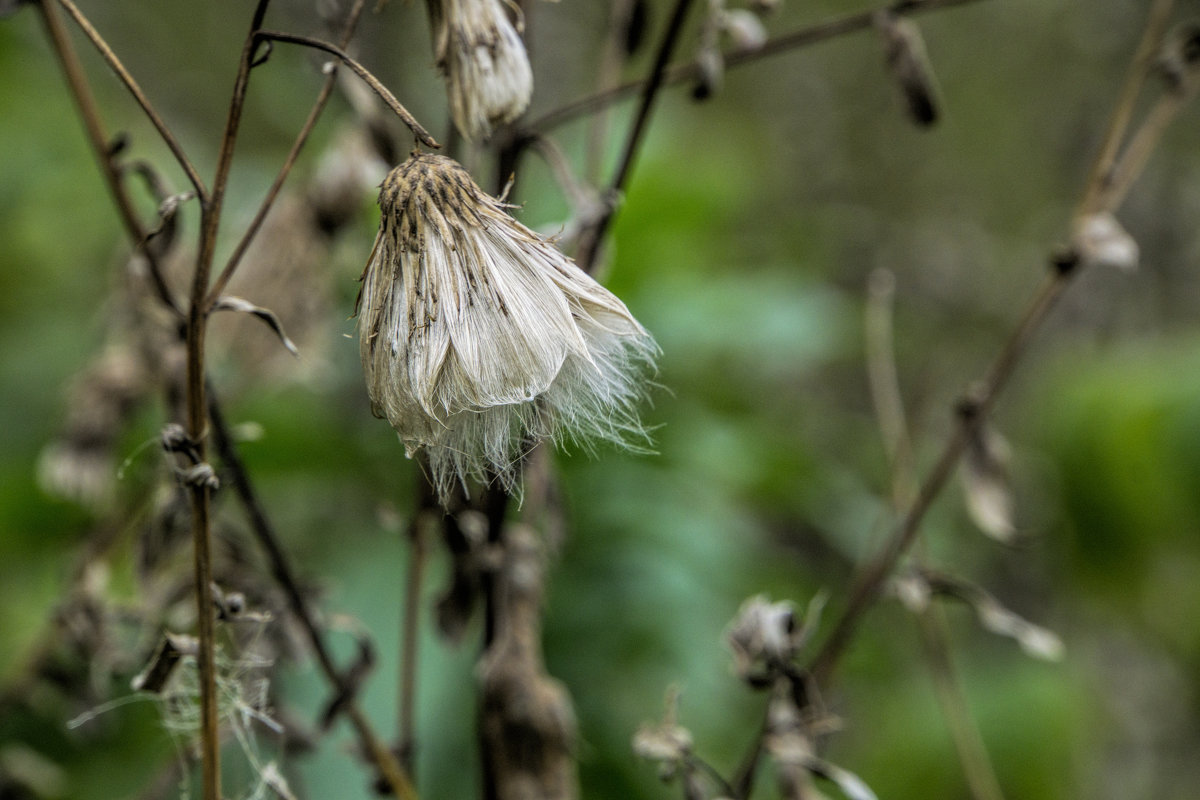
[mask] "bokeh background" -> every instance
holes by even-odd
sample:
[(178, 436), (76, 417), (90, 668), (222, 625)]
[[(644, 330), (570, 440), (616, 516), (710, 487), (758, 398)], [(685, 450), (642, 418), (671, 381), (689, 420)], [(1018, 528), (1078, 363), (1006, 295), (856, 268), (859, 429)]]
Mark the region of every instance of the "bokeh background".
[[(734, 678), (723, 631), (745, 598), (758, 593), (803, 605), (825, 589), (831, 617), (843, 604), (853, 563), (870, 555), (889, 527), (890, 468), (868, 391), (863, 334), (868, 277), (881, 268), (894, 274), (896, 367), (920, 466), (928, 465), (953, 427), (953, 402), (985, 369), (1043, 276), (1050, 251), (1061, 242), (1147, 11), (1141, 0), (987, 0), (919, 17), (944, 100), (944, 118), (930, 130), (913, 127), (884, 68), (880, 37), (870, 30), (732, 69), (713, 98), (696, 103), (687, 85), (665, 90), (616, 223), (603, 278), (657, 338), (663, 350), (652, 406), (657, 455), (558, 454), (569, 535), (556, 548), (547, 597), (545, 644), (548, 668), (571, 689), (580, 723), (579, 763), (585, 797), (674, 797), (629, 747), (638, 724), (660, 718), (668, 686), (681, 687), (680, 716), (702, 754), (721, 770), (732, 770), (757, 732), (764, 700)], [(1056, 664), (1030, 659), (1011, 641), (982, 631), (964, 607), (946, 609), (954, 662), (1007, 797), (1194, 798), (1200, 777), (1200, 324), (1200, 115), (1192, 108), (1172, 127), (1119, 216), (1142, 250), (1138, 271), (1086, 271), (1068, 291), (996, 410), (996, 427), (1010, 443), (1019, 543), (1001, 546), (975, 529), (957, 485), (940, 497), (923, 529), (928, 562), (982, 585), (1014, 611), (1062, 636), (1066, 653)], [(62, 611), (83, 556), (103, 537), (95, 591), (115, 609), (138, 607), (137, 540), (154, 504), (163, 461), (153, 442), (168, 413), (160, 399), (144, 403), (120, 431), (111, 497), (100, 511), (51, 495), (37, 482), (39, 458), (69, 417), (72, 379), (99, 354), (112, 326), (128, 250), (35, 9), (0, 21), (0, 691), (0, 796), (93, 798), (175, 796), (177, 749), (154, 702), (133, 699), (70, 731), (66, 721), (130, 692), (146, 643), (114, 629), (103, 665), (63, 646)], [(349, 316), (378, 215), (369, 188), (285, 326), (307, 330), (300, 361), (248, 362), (243, 350), (271, 345), (268, 332), (244, 325), (237, 346), (215, 342), (215, 378), (266, 506), (322, 608), (345, 629), (367, 629), (381, 655), (363, 703), (381, 731), (392, 731), (405, 539), (416, 474), (387, 425), (370, 417)], [(883, 799), (968, 797), (911, 614), (888, 599), (869, 615), (827, 701), (844, 723), (827, 756), (860, 775)], [(206, 174), (210, 174), (250, 4), (82, 3)], [(421, 645), (418, 782), (425, 798), (473, 795), (476, 627), (455, 647), (434, 634), (428, 610), (445, 583), (446, 557), (433, 556)], [(258, 201), (318, 89), (320, 59), (282, 45), (252, 79), (223, 252)], [(531, 119), (593, 90), (608, 4), (566, 0), (535, 5), (528, 20), (536, 86)], [(438, 137), (448, 126), (422, 5), (394, 1), (364, 18), (354, 51)], [(371, 797), (343, 724), (305, 755), (283, 755), (269, 735), (259, 745), (304, 797)], [(120, 86), (80, 38), (78, 43), (108, 124), (180, 188), (184, 180)], [(571, 212), (543, 161), (527, 155), (514, 198), (522, 221), (551, 233)], [(308, 727), (328, 692), (302, 656), (275, 670), (276, 706)], [(787, 2), (765, 23), (773, 34), (871, 5), (854, 0)], [(337, 96), (292, 179), (302, 186), (353, 110)], [(277, 2), (270, 26), (322, 35), (314, 4)], [(552, 133), (576, 164), (582, 164), (588, 123), (579, 120)], [(229, 794), (246, 797), (255, 783), (230, 755)], [(494, 184), (490, 155), (463, 155), (485, 186)], [(664, 25), (669, 3), (648, 2), (651, 40)], [(650, 46), (631, 57), (627, 78), (646, 73)], [(249, 292), (250, 299), (271, 306), (288, 287)], [(197, 209), (184, 205), (182, 241), (195, 234)], [(626, 101), (609, 118), (619, 135), (631, 114)], [(353, 637), (334, 634), (339, 653), (352, 656)], [(695, 19), (680, 54), (696, 53)], [(34, 669), (52, 650), (57, 671)], [(221, 507), (236, 532), (237, 508)]]

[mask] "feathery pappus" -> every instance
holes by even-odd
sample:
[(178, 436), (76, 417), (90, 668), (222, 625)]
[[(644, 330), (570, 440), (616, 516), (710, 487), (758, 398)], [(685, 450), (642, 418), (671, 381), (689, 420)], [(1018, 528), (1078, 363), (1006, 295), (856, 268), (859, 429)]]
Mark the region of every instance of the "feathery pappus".
[(520, 457), (531, 444), (548, 439), (584, 443), (603, 439), (635, 450), (649, 441), (635, 411), (658, 348), (653, 339), (615, 295), (605, 289), (548, 241), (508, 215), (504, 204), (483, 192), (459, 163), (446, 157), (418, 152), (389, 173), (380, 190), (381, 224), (371, 256), (363, 273), (358, 308), (361, 357), (373, 412), (393, 425), (410, 455), (426, 450), (433, 483), (444, 505), (456, 484), (496, 479), (510, 491), (515, 485)]
[(504, 0), (429, 0), (436, 60), (446, 80), (450, 110), (457, 130), (469, 141), (487, 140), (496, 127), (513, 121), (525, 111), (531, 99), (533, 84), (532, 72), (528, 56), (516, 25), (510, 19)]

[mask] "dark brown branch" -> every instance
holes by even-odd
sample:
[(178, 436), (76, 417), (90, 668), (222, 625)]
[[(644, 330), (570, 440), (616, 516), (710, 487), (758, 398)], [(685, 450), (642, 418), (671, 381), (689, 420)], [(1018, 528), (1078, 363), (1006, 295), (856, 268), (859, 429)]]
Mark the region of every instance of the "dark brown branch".
[(272, 575), (285, 594), (291, 611), (303, 628), (322, 672), (339, 697), (348, 697), (343, 710), (355, 728), (361, 746), (397, 797), (415, 800), (416, 794), (404, 770), (374, 732), (337, 667), (325, 642), (322, 631), (309, 607), (285, 552), (263, 507), (231, 435), (217, 399), (210, 390), (208, 404), (214, 444), (233, 488), (246, 513), (252, 532), (266, 556)]
[[(269, 0), (259, 0), (243, 47), (219, 154), (212, 190), (202, 201), (200, 243), (192, 283), (186, 330), (186, 430), (202, 461), (206, 460), (207, 410), (205, 371), (205, 340), (208, 309), (207, 292), (226, 187), (246, 93), (250, 67), (256, 45), (254, 33), (261, 25)], [(196, 483), (189, 487), (193, 525), (194, 575), (200, 649), (198, 658), (201, 704), (200, 728), (204, 800), (221, 800), (219, 721), (215, 668), (215, 627), (210, 588), (213, 582), (210, 518), (211, 489), (207, 483)]]
[(63, 69), (71, 93), (76, 103), (97, 162), (123, 224), (135, 247), (146, 260), (152, 283), (159, 298), (176, 316), (182, 317), (183, 313), (166, 282), (158, 257), (148, 243), (148, 233), (138, 219), (129, 196), (111, 155), (109, 141), (102, 124), (96, 102), (85, 77), (77, 55), (52, 2), (41, 2), (39, 6), (51, 43)]
[[(103, 38), (71, 0), (57, 0), (73, 19), (136, 101), (168, 147), (187, 176), (198, 196), (203, 199), (207, 197), (207, 190), (196, 169), (171, 131), (152, 105), (136, 81)], [(43, 0), (42, 6), (53, 0)]]
[[(825, 41), (844, 35), (874, 28), (875, 19), (880, 10), (889, 10), (897, 14), (910, 15), (979, 2), (979, 0), (898, 0), (879, 9), (854, 13), (809, 26), (772, 38), (757, 50), (727, 53), (724, 58), (726, 68), (752, 63), (767, 57)], [(647, 79), (636, 79), (579, 99), (547, 113), (523, 126), (528, 131), (544, 133), (567, 122), (601, 109), (634, 95), (644, 88)], [(665, 72), (664, 83), (673, 85), (697, 79), (700, 72), (692, 61), (670, 65)]]
[[(656, 55), (650, 74), (642, 88), (641, 100), (609, 187), (609, 195), (616, 197), (623, 189), (631, 172), (635, 158), (646, 131), (655, 100), (664, 83), (668, 63), (679, 39), (692, 0), (677, 0)], [(596, 257), (616, 210), (615, 205), (608, 205), (597, 220), (582, 232), (576, 260), (581, 268), (589, 272), (594, 268)]]
[[(222, 294), (268, 214), (317, 122), (331, 97), (336, 84), (337, 68), (329, 70), (318, 96), (272, 184), (261, 203), (254, 217), (209, 292), (208, 305), (212, 306)], [(357, 0), (348, 15), (338, 45), (344, 49), (351, 39), (365, 5), (365, 0)]]
[(274, 31), (260, 30), (256, 34), (258, 39), (268, 41), (277, 41), (301, 45), (326, 52), (337, 57), (370, 87), (409, 128), (421, 143), (431, 148), (441, 147), (426, 130), (380, 81), (364, 67), (338, 47), (323, 41), (305, 36)]

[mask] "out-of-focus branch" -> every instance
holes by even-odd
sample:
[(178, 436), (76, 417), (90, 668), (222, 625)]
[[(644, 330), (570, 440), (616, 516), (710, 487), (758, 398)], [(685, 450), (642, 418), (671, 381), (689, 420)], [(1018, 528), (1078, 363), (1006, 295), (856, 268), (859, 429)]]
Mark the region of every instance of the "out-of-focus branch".
[[(879, 9), (854, 13), (809, 26), (770, 39), (757, 50), (733, 52), (723, 56), (726, 68), (754, 62), (766, 57), (812, 45), (847, 34), (872, 29), (879, 11), (890, 11), (895, 14), (910, 15), (979, 2), (979, 0), (898, 0)], [(526, 130), (544, 133), (560, 125), (606, 107), (636, 94), (645, 87), (648, 79), (636, 79), (579, 99), (547, 113), (525, 125)], [(695, 80), (701, 75), (696, 65), (691, 61), (666, 67), (663, 79), (664, 84), (672, 85)]]
[[(959, 403), (959, 423), (911, 504), (875, 558), (865, 566), (852, 587), (848, 603), (812, 662), (811, 672), (819, 683), (825, 685), (853, 636), (863, 615), (879, 596), (887, 578), (915, 540), (926, 512), (944, 488), (973, 434), (989, 414), (997, 398), (1007, 384), (1032, 339), (1071, 280), (1087, 264), (1074, 248), (1051, 258), (1053, 270), (1030, 301), (1023, 316), (1003, 346), (982, 381)], [(1138, 145), (1128, 147), (1114, 160), (1113, 173), (1122, 176), (1121, 186), (1131, 185), (1144, 166), (1149, 150), (1156, 144), (1165, 124), (1162, 112), (1154, 112), (1132, 139)], [(1131, 71), (1135, 97), (1149, 74), (1139, 60), (1141, 52), (1158, 47), (1165, 19), (1169, 14), (1174, 0), (1156, 0)], [(1102, 212), (1115, 211), (1124, 193), (1104, 192), (1103, 182), (1089, 182), (1079, 208)], [(1109, 123), (1109, 129), (1123, 128), (1128, 121), (1121, 102)], [(1174, 108), (1180, 101), (1169, 96), (1162, 101)]]
[(277, 41), (301, 45), (326, 52), (337, 57), (371, 88), (409, 128), (420, 143), (436, 149), (441, 147), (416, 119), (374, 75), (340, 48), (326, 42), (306, 36), (275, 31), (260, 30), (255, 33), (257, 39), (265, 41)]
[[(869, 277), (865, 321), (866, 360), (870, 391), (881, 433), (892, 467), (892, 502), (897, 509), (911, 503), (918, 481), (912, 456), (912, 446), (896, 369), (893, 338), (894, 275), (880, 268)], [(940, 606), (914, 612), (934, 687), (973, 800), (1004, 800), (988, 751), (967, 706), (966, 697), (954, 667), (947, 628)], [(924, 560), (923, 551), (917, 558)]]

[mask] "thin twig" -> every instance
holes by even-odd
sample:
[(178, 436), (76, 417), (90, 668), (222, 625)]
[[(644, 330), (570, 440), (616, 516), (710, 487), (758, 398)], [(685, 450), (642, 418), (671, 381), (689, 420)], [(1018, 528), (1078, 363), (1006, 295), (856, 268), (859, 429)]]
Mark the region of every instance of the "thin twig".
[(121, 177), (113, 162), (108, 138), (103, 128), (97, 104), (88, 84), (77, 55), (52, 2), (40, 2), (39, 6), (51, 43), (63, 69), (71, 93), (76, 102), (99, 167), (111, 194), (119, 216), (135, 247), (146, 260), (153, 287), (163, 304), (177, 316), (182, 318), (183, 313), (166, 282), (157, 256), (149, 245), (147, 232), (138, 219)]
[[(870, 392), (881, 432), (891, 465), (893, 507), (901, 509), (910, 504), (917, 489), (917, 478), (902, 395), (898, 380), (893, 340), (894, 275), (880, 268), (869, 277), (865, 321), (866, 358)], [(1004, 800), (989, 754), (968, 709), (965, 694), (954, 668), (947, 628), (941, 606), (933, 606), (915, 615), (936, 693), (953, 740), (963, 773), (974, 800)], [(923, 541), (917, 541), (918, 563), (925, 561)]]
[[(210, 307), (221, 296), (273, 205), (285, 181), (293, 168), (300, 153), (332, 95), (337, 79), (337, 71), (335, 65), (328, 73), (316, 100), (272, 184), (263, 199), (254, 217), (236, 246), (222, 271), (215, 280), (209, 292), (208, 301)], [(338, 45), (344, 49), (349, 43), (365, 5), (365, 0), (357, 0), (348, 15)]]
[(1139, 95), (1152, 66), (1155, 54), (1161, 42), (1174, 6), (1174, 0), (1155, 0), (1146, 26), (1109, 121), (1100, 150), (1091, 168), (1080, 207), (1082, 213), (1098, 210), (1095, 206), (1111, 181), (1115, 164)]
[[(758, 61), (766, 57), (812, 45), (847, 34), (873, 29), (879, 10), (889, 10), (896, 14), (911, 15), (975, 3), (981, 0), (898, 0), (879, 9), (854, 13), (809, 26), (770, 39), (757, 50), (731, 52), (724, 56), (725, 68), (730, 68)], [(612, 105), (643, 90), (647, 79), (635, 79), (609, 89), (581, 98), (549, 112), (523, 126), (525, 130), (543, 133), (577, 118)], [(673, 85), (693, 80), (699, 77), (699, 70), (692, 61), (670, 65), (665, 71), (664, 84)]]
[(276, 41), (301, 45), (326, 52), (337, 57), (344, 63), (370, 87), (409, 128), (421, 143), (431, 148), (441, 147), (416, 119), (374, 75), (340, 48), (321, 40), (305, 36), (275, 31), (259, 30), (255, 33), (259, 40)]
[[(885, 582), (899, 560), (914, 542), (926, 513), (947, 482), (965, 449), (970, 437), (986, 417), (1026, 351), (1029, 343), (1073, 277), (1081, 271), (1077, 253), (1065, 257), (1057, 256), (1052, 259), (1055, 270), (1043, 283), (1028, 305), (1025, 313), (981, 382), (960, 407), (960, 421), (935, 464), (924, 480), (913, 502), (877, 555), (862, 571), (852, 588), (847, 605), (812, 662), (811, 671), (819, 685), (825, 685), (853, 636), (862, 617), (881, 593)], [(1132, 184), (1145, 162), (1144, 149), (1156, 141), (1162, 124), (1155, 114), (1144, 126), (1156, 132), (1155, 136), (1135, 151), (1132, 147), (1116, 158), (1114, 170), (1123, 175), (1122, 185)], [(1152, 10), (1147, 27), (1153, 32), (1161, 29), (1159, 15), (1171, 0), (1161, 0)], [(1122, 114), (1114, 114), (1109, 128), (1127, 125)], [(1135, 95), (1149, 73), (1135, 69), (1134, 74), (1139, 76)], [(1120, 198), (1111, 198), (1104, 208), (1113, 212)], [(1085, 196), (1080, 208), (1090, 208), (1091, 196)], [(1096, 184), (1089, 184), (1084, 195), (1097, 191)]]
[(965, 695), (957, 675), (949, 648), (943, 609), (936, 603), (917, 615), (918, 626), (938, 699), (951, 734), (968, 787), (974, 800), (1005, 800), (992, 763), (977, 726), (968, 712)]
[[(642, 89), (641, 99), (617, 166), (610, 184), (610, 196), (616, 196), (625, 186), (648, 124), (655, 100), (664, 82), (668, 63), (682, 32), (684, 22), (693, 0), (677, 0), (657, 52), (651, 72)], [(594, 267), (597, 254), (615, 212), (615, 205), (609, 205), (590, 227), (582, 231), (576, 261), (581, 268), (590, 272)]]
[[(207, 409), (205, 371), (205, 341), (208, 307), (206, 298), (224, 197), (256, 42), (253, 32), (261, 26), (269, 0), (258, 0), (251, 25), (243, 47), (218, 158), (212, 190), (202, 201), (200, 244), (193, 276), (186, 328), (187, 371), (185, 396), (188, 434), (202, 462), (206, 460)], [(213, 583), (210, 519), (211, 490), (207, 482), (195, 482), (189, 489), (192, 513), (196, 604), (198, 617), (199, 650), (198, 657), (201, 703), (201, 750), (204, 800), (221, 800), (220, 779), (220, 751), (215, 666), (215, 626), (210, 587)]]
[[(188, 178), (197, 194), (203, 201), (207, 196), (207, 190), (198, 172), (171, 131), (150, 102), (136, 81), (103, 38), (71, 0), (57, 0), (78, 25), (122, 83), (127, 88), (168, 147)], [(53, 0), (42, 0), (41, 5), (45, 5)]]
[(878, 597), (888, 576), (915, 539), (924, 516), (951, 476), (974, 429), (987, 414), (1012, 374), (1023, 352), (1067, 284), (1071, 271), (1060, 271), (1048, 278), (1031, 301), (1024, 317), (1010, 336), (979, 388), (970, 399), (970, 413), (964, 415), (934, 466), (921, 485), (913, 502), (875, 558), (864, 568), (853, 586), (846, 607), (812, 662), (811, 671), (818, 684), (824, 686), (853, 635), (862, 616)]
[(1102, 210), (1112, 210), (1119, 206), (1137, 178), (1142, 172), (1168, 126), (1200, 89), (1200, 83), (1193, 80), (1185, 90), (1174, 91), (1162, 97), (1152, 109), (1144, 122), (1130, 139), (1127, 146), (1113, 166), (1110, 179), (1105, 181), (1103, 189), (1098, 193), (1096, 204)]
[(213, 441), (232, 486), (246, 513), (251, 529), (267, 558), (272, 575), (285, 594), (291, 611), (303, 628), (323, 674), (339, 696), (348, 697), (345, 712), (356, 730), (361, 746), (391, 788), (395, 797), (415, 800), (416, 794), (409, 779), (393, 755), (374, 732), (345, 683), (324, 640), (323, 632), (310, 609), (272, 524), (259, 499), (227, 425), (218, 400), (210, 389), (208, 396), (209, 417), (213, 434)]

